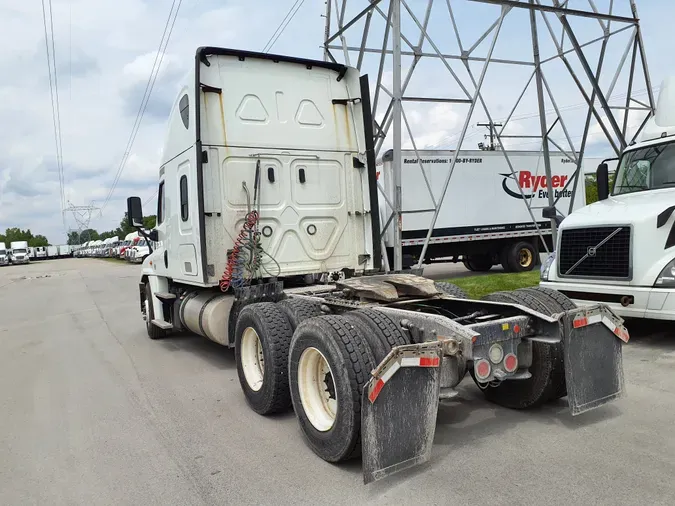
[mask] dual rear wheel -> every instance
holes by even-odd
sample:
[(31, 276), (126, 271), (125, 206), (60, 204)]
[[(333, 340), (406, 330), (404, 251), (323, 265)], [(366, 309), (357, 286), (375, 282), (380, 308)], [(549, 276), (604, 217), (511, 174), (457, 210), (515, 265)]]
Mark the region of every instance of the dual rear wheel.
[[(354, 311), (343, 316), (322, 315), (319, 305), (310, 301), (290, 298), (280, 303), (256, 303), (241, 309), (236, 326), (235, 353), (239, 379), (248, 404), (257, 413), (264, 415), (285, 411), (292, 406), (309, 445), (316, 454), (326, 461), (337, 462), (359, 456), (361, 451), (361, 404), (363, 390), (370, 378), (370, 373), (394, 347), (412, 342), (408, 333), (384, 313), (370, 309)], [(566, 395), (562, 345), (532, 342), (533, 356), (529, 379), (504, 381), (498, 384), (479, 385), (487, 399), (499, 405), (516, 409), (533, 407)], [(485, 300), (522, 305), (541, 313), (550, 315), (574, 308), (574, 304), (562, 294), (539, 287), (500, 293), (488, 295)], [(439, 290), (460, 298), (466, 297), (457, 287), (438, 285)]]
[(330, 462), (338, 462), (360, 455), (361, 398), (364, 387), (370, 378), (370, 373), (394, 346), (410, 343), (404, 331), (385, 314), (372, 310), (354, 311), (345, 316), (321, 315), (318, 305), (291, 298), (277, 304), (259, 303), (246, 306), (239, 315), (236, 327), (235, 352), (239, 380), (249, 406), (259, 414), (266, 415), (286, 410), (292, 405), (310, 447), (323, 459)]

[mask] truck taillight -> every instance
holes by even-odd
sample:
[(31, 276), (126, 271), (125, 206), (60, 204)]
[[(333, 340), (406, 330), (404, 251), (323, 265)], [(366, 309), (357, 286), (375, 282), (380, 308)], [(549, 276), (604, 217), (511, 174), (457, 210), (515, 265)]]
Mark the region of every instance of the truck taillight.
[(504, 359), (504, 369), (508, 372), (510, 373), (515, 372), (518, 366), (518, 360), (515, 354), (511, 353), (508, 353)]
[(483, 380), (488, 378), (491, 373), (491, 367), (489, 362), (485, 359), (481, 359), (474, 365), (474, 369), (476, 376), (479, 380)]

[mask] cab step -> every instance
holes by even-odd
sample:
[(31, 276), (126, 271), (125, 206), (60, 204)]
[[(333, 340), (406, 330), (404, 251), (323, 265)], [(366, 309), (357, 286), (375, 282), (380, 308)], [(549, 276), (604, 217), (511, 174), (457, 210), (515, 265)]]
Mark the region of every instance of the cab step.
[(171, 301), (176, 299), (176, 294), (168, 292), (157, 292), (153, 295), (159, 299), (166, 302)]
[(169, 330), (173, 329), (173, 325), (171, 323), (158, 319), (153, 319), (151, 322), (153, 325), (161, 329), (168, 330)]

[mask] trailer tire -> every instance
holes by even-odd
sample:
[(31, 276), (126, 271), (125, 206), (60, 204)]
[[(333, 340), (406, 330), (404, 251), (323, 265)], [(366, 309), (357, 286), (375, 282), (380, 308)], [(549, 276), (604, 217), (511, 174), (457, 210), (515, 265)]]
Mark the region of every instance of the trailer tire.
[[(556, 362), (563, 360), (556, 347), (545, 343), (532, 342), (532, 364), (529, 369), (531, 377), (524, 380), (505, 380), (494, 386), (490, 385), (484, 386), (478, 383), (472, 368), (470, 371), (472, 376), (483, 392), (487, 400), (496, 404), (512, 409), (525, 409), (540, 406), (552, 398), (558, 385)], [(512, 292), (498, 292), (485, 296), (483, 300), (516, 304), (522, 305), (539, 312), (546, 314), (546, 309), (541, 303), (528, 294)]]
[(462, 289), (458, 286), (452, 283), (446, 282), (435, 282), (434, 284), (437, 290), (445, 294), (450, 295), (456, 298), (463, 299), (469, 299), (468, 294)]
[(237, 318), (235, 336), (235, 357), (239, 382), (249, 405), (257, 414), (266, 415), (286, 410), (291, 404), (288, 377), (288, 353), (293, 331), (286, 315), (276, 304), (268, 302), (250, 304), (241, 309)]
[(524, 241), (520, 241), (506, 246), (503, 251), (501, 263), (505, 271), (510, 272), (523, 272), (533, 270), (537, 263), (538, 254), (536, 249), (530, 242)]
[(152, 291), (149, 282), (145, 282), (145, 301), (144, 299), (146, 318), (146, 330), (149, 337), (154, 340), (160, 339), (165, 337), (168, 335), (167, 331), (156, 326), (151, 321), (155, 319), (152, 301)]
[(358, 335), (358, 328), (343, 317), (328, 315), (305, 320), (298, 326), (291, 342), (289, 357), (289, 373), (292, 404), (301, 428), (310, 447), (319, 457), (328, 462), (338, 462), (357, 457), (361, 454), (361, 410), (362, 392), (370, 377), (369, 373), (375, 366), (367, 342)]
[[(517, 292), (527, 293), (536, 298), (548, 309), (547, 315), (551, 315), (575, 309), (577, 307), (575, 303), (562, 293), (543, 287), (533, 287), (531, 288), (519, 289)], [(561, 343), (557, 345), (549, 345), (556, 347), (559, 359), (556, 363), (556, 380), (558, 385), (554, 390), (554, 392), (550, 400), (557, 400), (567, 395), (564, 362), (564, 345)]]
[(292, 297), (283, 300), (276, 304), (282, 310), (288, 319), (292, 329), (294, 331), (301, 322), (312, 317), (321, 316), (322, 314), (319, 303), (315, 301)]

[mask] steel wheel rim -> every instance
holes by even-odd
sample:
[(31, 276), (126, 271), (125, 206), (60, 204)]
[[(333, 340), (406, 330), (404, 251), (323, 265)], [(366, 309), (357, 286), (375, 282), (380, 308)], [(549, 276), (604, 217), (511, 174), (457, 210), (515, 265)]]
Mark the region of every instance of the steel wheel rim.
[(304, 411), (309, 421), (315, 429), (321, 432), (329, 431), (335, 424), (338, 406), (338, 402), (332, 370), (324, 355), (317, 348), (309, 347), (302, 352), (298, 364), (298, 385), (301, 403)]
[(526, 248), (524, 248), (520, 250), (519, 255), (519, 262), (522, 267), (528, 267), (532, 264), (533, 256), (530, 250)]
[(262, 387), (264, 379), (264, 354), (262, 345), (258, 334), (255, 329), (251, 327), (247, 327), (243, 333), (241, 343), (241, 361), (242, 369), (247, 383), (251, 390), (258, 392)]

